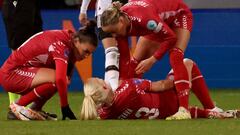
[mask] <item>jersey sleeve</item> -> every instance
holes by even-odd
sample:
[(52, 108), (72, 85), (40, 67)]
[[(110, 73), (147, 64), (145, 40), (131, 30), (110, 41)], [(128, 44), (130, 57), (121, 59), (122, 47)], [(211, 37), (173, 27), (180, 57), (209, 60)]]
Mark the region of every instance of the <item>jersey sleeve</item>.
[(52, 56), (54, 60), (61, 60), (66, 63), (68, 63), (68, 60), (70, 52), (69, 48), (62, 42), (60, 41), (59, 41), (52, 43), (49, 47), (49, 49), (48, 49)]
[(137, 92), (140, 93), (144, 93), (145, 91), (149, 91), (151, 88), (151, 81), (150, 80), (142, 79), (133, 79), (133, 84), (135, 85), (136, 89)]
[(146, 33), (151, 33), (145, 36), (145, 37), (149, 39), (160, 43), (161, 44), (159, 49), (157, 50), (156, 51), (153, 56), (157, 59), (161, 59), (166, 52), (168, 51), (175, 45), (176, 41), (176, 35), (172, 29), (163, 21), (161, 19), (159, 15), (150, 10), (148, 13), (146, 10), (147, 14), (144, 17), (142, 21), (143, 22), (139, 24), (141, 25), (140, 27), (146, 30)]
[(66, 80), (67, 72), (67, 64), (61, 60), (57, 59), (55, 60), (56, 68), (56, 84), (58, 91), (60, 99), (61, 107), (64, 107), (68, 105), (67, 90), (67, 78)]
[(86, 14), (87, 12), (88, 7), (91, 1), (92, 0), (82, 0), (81, 8), (80, 9), (80, 13), (82, 13)]

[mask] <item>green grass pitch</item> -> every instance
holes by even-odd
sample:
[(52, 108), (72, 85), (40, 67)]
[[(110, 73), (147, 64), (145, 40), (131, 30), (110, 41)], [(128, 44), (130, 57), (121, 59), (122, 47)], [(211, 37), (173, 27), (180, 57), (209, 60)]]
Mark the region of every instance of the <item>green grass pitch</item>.
[[(240, 135), (240, 119), (201, 119), (176, 121), (154, 120), (108, 120), (80, 121), (81, 120), (73, 121), (10, 121), (6, 120), (6, 116), (8, 108), (8, 97), (6, 93), (0, 93), (0, 134), (3, 135), (92, 135), (96, 134), (103, 135)], [(217, 104), (220, 108), (229, 109), (240, 108), (240, 90), (212, 90), (211, 95), (213, 99)], [(75, 114), (79, 117), (80, 108), (83, 97), (83, 94), (80, 92), (69, 93), (69, 99), (70, 105)], [(59, 101), (58, 95), (55, 95), (53, 99), (47, 103), (44, 109), (49, 112), (53, 112), (58, 114), (59, 118), (61, 118), (61, 114), (58, 99)], [(200, 105), (196, 98), (195, 98), (191, 92), (190, 103), (192, 105)]]

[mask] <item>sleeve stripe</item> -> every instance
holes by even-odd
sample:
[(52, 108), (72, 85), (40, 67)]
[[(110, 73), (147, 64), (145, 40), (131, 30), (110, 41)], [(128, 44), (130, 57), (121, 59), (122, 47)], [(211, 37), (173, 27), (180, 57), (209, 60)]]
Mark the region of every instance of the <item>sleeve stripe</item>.
[(55, 57), (52, 59), (57, 60), (62, 60), (63, 61), (67, 64), (68, 64), (67, 60), (66, 60), (62, 58)]

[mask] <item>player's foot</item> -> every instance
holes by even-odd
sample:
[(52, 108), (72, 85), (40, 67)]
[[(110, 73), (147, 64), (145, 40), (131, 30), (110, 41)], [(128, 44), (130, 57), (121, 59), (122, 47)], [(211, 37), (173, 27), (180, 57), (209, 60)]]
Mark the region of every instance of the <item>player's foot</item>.
[(178, 110), (178, 112), (173, 115), (166, 118), (166, 120), (178, 120), (191, 119), (191, 115), (189, 111), (185, 108), (180, 106)]
[(18, 119), (15, 115), (11, 110), (9, 107), (9, 110), (7, 114), (7, 120), (18, 120)]
[(57, 115), (56, 114), (52, 114), (44, 111), (38, 111), (39, 114), (43, 116), (46, 120), (57, 120)]
[(209, 111), (220, 112), (224, 112), (223, 109), (220, 108), (216, 106), (212, 109), (209, 109)]
[(232, 118), (240, 118), (240, 110), (228, 110), (224, 112), (230, 114), (234, 117)]
[(28, 121), (29, 120), (45, 120), (45, 118), (38, 113), (30, 109), (26, 108), (23, 106), (18, 105), (14, 103), (11, 103), (10, 106), (11, 111), (13, 112), (16, 117), (20, 120)]

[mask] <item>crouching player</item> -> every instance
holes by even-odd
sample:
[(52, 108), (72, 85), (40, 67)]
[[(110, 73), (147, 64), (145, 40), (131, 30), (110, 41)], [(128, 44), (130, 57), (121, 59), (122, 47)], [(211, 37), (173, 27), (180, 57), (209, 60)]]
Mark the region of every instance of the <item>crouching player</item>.
[[(69, 106), (67, 95), (67, 87), (75, 62), (82, 60), (91, 54), (97, 48), (97, 37), (95, 33), (96, 22), (90, 21), (87, 25), (75, 33), (67, 30), (51, 30), (38, 33), (33, 36), (24, 43), (15, 51), (10, 55), (1, 68), (0, 73), (0, 83), (7, 92), (17, 93), (21, 95), (20, 99), (14, 103), (10, 104), (10, 108), (17, 118), (21, 120), (44, 120), (52, 116), (42, 114), (42, 108), (47, 101), (57, 92), (59, 93), (63, 121), (67, 118), (72, 119), (77, 119)], [(24, 107), (31, 103), (33, 103), (30, 108)]]
[[(233, 117), (232, 112), (231, 114), (222, 112), (220, 108), (215, 107), (211, 99), (206, 85), (203, 77), (197, 66), (193, 61), (189, 59), (185, 59), (184, 62), (190, 77), (192, 81), (192, 90), (197, 96), (202, 104), (204, 108), (200, 109), (195, 107), (193, 108), (189, 108), (190, 112), (185, 109), (179, 109), (182, 111), (178, 112), (179, 105), (178, 100), (178, 96), (173, 83), (174, 77), (171, 71), (166, 80), (162, 80), (155, 82), (151, 82), (150, 80), (138, 79), (134, 79), (124, 80), (115, 92), (113, 92), (109, 85), (105, 83), (102, 79), (96, 78), (92, 78), (87, 81), (84, 86), (84, 92), (85, 96), (83, 101), (81, 113), (81, 119), (86, 120), (96, 119), (98, 116), (102, 119), (165, 119), (169, 120), (174, 119), (183, 119), (180, 117), (197, 118), (216, 118)], [(178, 116), (173, 118), (174, 117), (168, 117), (176, 113), (177, 112)], [(204, 101), (201, 96), (205, 96)], [(182, 94), (189, 94), (189, 92), (185, 92), (187, 93)]]

